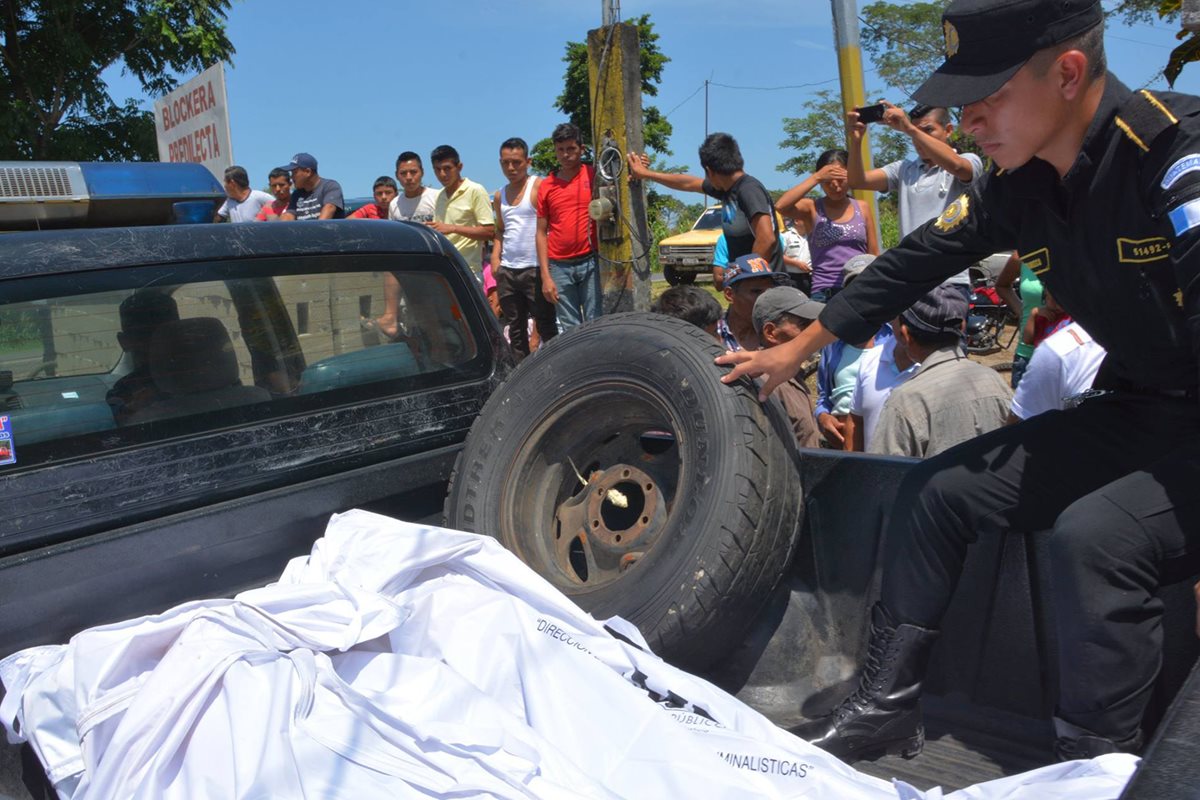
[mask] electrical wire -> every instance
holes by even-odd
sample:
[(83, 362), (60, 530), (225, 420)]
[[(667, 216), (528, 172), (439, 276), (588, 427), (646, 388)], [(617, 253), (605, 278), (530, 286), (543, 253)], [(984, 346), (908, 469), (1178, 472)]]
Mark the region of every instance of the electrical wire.
[(840, 78), (833, 78), (828, 80), (799, 84), (772, 86), (746, 86), (732, 85), (710, 81), (708, 85), (724, 88), (738, 90), (761, 91), (767, 91), (790, 90), (808, 88), (838, 82)]
[(668, 119), (676, 111), (696, 96), (705, 88), (705, 84), (703, 83), (686, 98), (675, 106), (668, 112), (664, 115), (664, 119)]

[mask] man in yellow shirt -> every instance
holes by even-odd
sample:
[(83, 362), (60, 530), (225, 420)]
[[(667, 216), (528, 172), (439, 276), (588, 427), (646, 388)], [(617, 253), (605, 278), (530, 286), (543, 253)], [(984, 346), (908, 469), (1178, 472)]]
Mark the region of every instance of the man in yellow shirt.
[(457, 151), (449, 145), (441, 145), (433, 150), (430, 158), (435, 175), (444, 188), (437, 196), (433, 221), (426, 224), (447, 237), (460, 253), (470, 268), (478, 273), (482, 268), (482, 243), (493, 239), (495, 231), (495, 219), (489, 195), (483, 186), (462, 176), (462, 165)]

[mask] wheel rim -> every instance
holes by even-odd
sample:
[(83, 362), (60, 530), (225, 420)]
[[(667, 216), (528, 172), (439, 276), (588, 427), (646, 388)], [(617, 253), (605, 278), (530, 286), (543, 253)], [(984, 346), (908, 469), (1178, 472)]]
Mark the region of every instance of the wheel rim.
[(520, 444), (500, 498), (500, 538), (528, 565), (566, 594), (579, 595), (612, 586), (633, 569), (653, 560), (686, 475), (678, 422), (665, 400), (646, 388), (623, 382), (581, 387), (548, 410)]

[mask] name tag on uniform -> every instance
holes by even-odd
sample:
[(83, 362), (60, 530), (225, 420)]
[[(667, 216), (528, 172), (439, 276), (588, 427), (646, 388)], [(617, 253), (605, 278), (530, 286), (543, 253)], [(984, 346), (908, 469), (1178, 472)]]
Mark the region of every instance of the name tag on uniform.
[(1155, 237), (1137, 240), (1121, 237), (1116, 240), (1119, 262), (1139, 264), (1168, 259), (1171, 244), (1165, 237)]

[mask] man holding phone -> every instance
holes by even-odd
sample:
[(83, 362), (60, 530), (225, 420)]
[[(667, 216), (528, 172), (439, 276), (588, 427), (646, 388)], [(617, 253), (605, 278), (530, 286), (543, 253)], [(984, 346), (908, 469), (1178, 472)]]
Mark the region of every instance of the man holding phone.
[[(948, 204), (965, 192), (983, 172), (981, 159), (973, 153), (960, 154), (948, 143), (954, 127), (947, 109), (919, 105), (909, 113), (890, 103), (884, 102), (877, 105), (853, 110), (847, 114), (848, 185), (852, 189), (895, 192), (898, 199), (900, 236), (904, 237), (925, 223), (940, 216)], [(910, 137), (918, 157), (893, 162), (881, 168), (865, 171), (861, 155), (861, 145), (867, 122), (879, 122)], [(957, 285), (969, 296), (970, 290), (969, 271), (965, 270), (947, 280), (946, 284)]]

